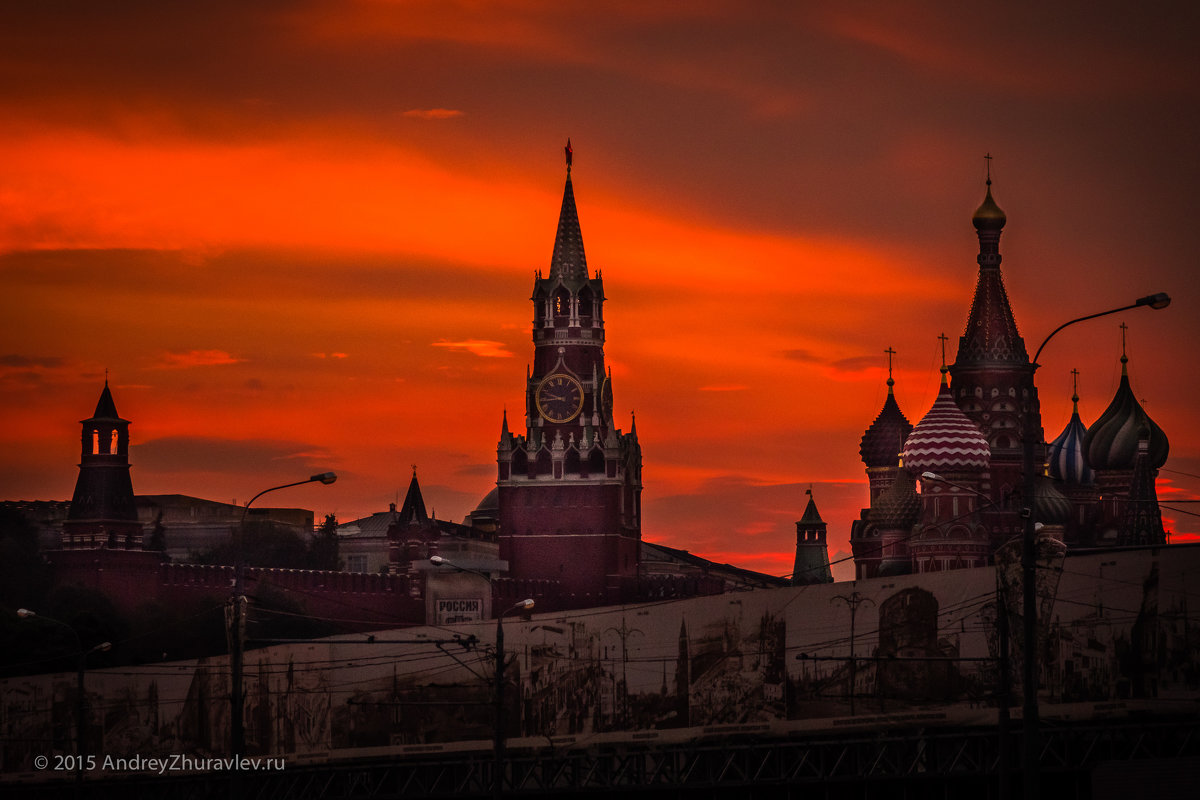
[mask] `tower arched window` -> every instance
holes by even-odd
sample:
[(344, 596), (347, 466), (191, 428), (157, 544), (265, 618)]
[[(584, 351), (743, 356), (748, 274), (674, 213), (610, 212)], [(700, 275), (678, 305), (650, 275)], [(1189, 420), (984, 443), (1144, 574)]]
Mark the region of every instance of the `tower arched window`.
[(92, 430), (92, 454), (96, 455), (100, 453), (99, 434), (99, 430)]
[(113, 454), (118, 454), (118, 431), (114, 429), (111, 433), (109, 452)]
[(552, 301), (552, 312), (557, 325), (560, 318), (563, 319), (568, 318), (570, 314), (570, 305), (571, 299), (569, 294), (564, 287), (555, 291)]
[(590, 288), (586, 286), (580, 290), (578, 297), (578, 314), (580, 318), (580, 323), (582, 327), (591, 327), (594, 314), (594, 301), (593, 294)]
[(545, 319), (547, 312), (546, 294), (540, 289), (534, 294), (535, 326), (542, 327), (545, 323)]

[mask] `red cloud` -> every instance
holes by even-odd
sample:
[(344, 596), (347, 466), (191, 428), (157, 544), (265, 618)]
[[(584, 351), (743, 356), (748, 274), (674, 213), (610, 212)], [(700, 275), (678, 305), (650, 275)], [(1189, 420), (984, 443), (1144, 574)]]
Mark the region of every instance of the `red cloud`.
[(163, 355), (155, 366), (160, 369), (182, 369), (201, 366), (214, 366), (234, 364), (245, 361), (246, 359), (238, 358), (223, 350), (191, 350), (184, 352), (168, 352)]
[(453, 342), (441, 340), (432, 344), (436, 347), (443, 347), (455, 351), (465, 351), (480, 357), (491, 358), (508, 358), (514, 355), (505, 349), (504, 343), (490, 340), (468, 340)]
[(453, 118), (463, 116), (464, 112), (456, 109), (433, 108), (429, 109), (411, 109), (403, 112), (403, 116), (428, 120), (440, 120)]

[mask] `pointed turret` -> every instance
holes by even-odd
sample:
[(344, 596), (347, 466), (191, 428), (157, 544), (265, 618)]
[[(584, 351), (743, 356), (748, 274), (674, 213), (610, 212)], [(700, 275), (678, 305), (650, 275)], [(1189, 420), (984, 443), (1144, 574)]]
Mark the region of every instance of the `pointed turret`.
[(806, 492), (808, 500), (801, 519), (796, 524), (796, 551), (791, 585), (805, 585), (832, 582), (832, 578), (826, 539), (827, 525), (822, 519), (817, 508), (810, 488)]
[(1023, 340), (1018, 331), (1000, 272), (1001, 256), (999, 252), (999, 239), (1007, 218), (991, 196), (990, 166), (985, 199), (972, 218), (979, 241), (979, 253), (977, 260), (979, 271), (975, 292), (965, 331), (960, 340), (957, 358), (951, 369), (952, 375), (957, 379), (957, 372), (970, 365), (986, 363), (1005, 363), (1028, 365), (1028, 357)]
[(1156, 492), (1155, 479), (1157, 469), (1153, 466), (1150, 451), (1151, 424), (1148, 418), (1140, 426), (1137, 453), (1135, 457), (1126, 512), (1125, 524), (1117, 543), (1124, 545), (1160, 545), (1166, 543), (1166, 536)]
[(105, 547), (124, 549), (142, 549), (142, 527), (138, 520), (128, 460), (129, 422), (118, 415), (107, 378), (92, 417), (81, 421), (81, 454), (77, 481), (68, 517), (63, 530), (63, 547), (70, 549)]
[(396, 522), (401, 525), (420, 525), (428, 523), (430, 519), (427, 513), (418, 481), (415, 467), (414, 465), (410, 484), (405, 499)]
[(572, 149), (569, 138), (566, 147), (567, 174), (549, 275), (550, 280), (560, 279), (564, 282), (571, 284), (587, 280), (588, 276), (586, 260), (571, 178)]
[(393, 574), (407, 574), (414, 580), (413, 587), (418, 585), (417, 577), (420, 572), (415, 563), (437, 554), (441, 532), (437, 522), (427, 512), (417, 477), (417, 467), (413, 464), (411, 481), (401, 510), (395, 514), (386, 534), (389, 542), (389, 571)]
[(1034, 373), (1024, 341), (1019, 332), (1002, 277), (999, 241), (1007, 219), (993, 197), (989, 154), (985, 198), (972, 217), (979, 244), (977, 281), (965, 329), (959, 341), (956, 357), (950, 368), (955, 403), (981, 430), (990, 448), (990, 496), (993, 500), (987, 515), (995, 543), (1002, 542), (1023, 530), (1018, 511), (1009, 500), (1024, 484), (1024, 439), (1032, 440), (1035, 464), (1043, 463), (1044, 439)]
[(92, 419), (115, 420), (120, 420), (108, 383), (107, 377)]

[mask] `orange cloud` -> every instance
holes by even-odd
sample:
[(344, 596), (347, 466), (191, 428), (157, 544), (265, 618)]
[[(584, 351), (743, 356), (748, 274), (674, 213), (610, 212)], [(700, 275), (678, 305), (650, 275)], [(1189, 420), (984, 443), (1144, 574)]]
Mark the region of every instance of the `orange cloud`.
[(443, 340), (431, 343), (436, 347), (441, 347), (452, 351), (467, 352), (483, 358), (510, 358), (514, 355), (506, 349), (504, 343), (490, 340), (443, 341)]
[(162, 369), (183, 369), (204, 366), (218, 366), (236, 364), (246, 360), (236, 357), (223, 350), (191, 350), (182, 352), (168, 352), (163, 354), (155, 364), (155, 368)]
[(436, 108), (428, 109), (412, 109), (402, 112), (402, 116), (427, 120), (438, 120), (449, 119), (459, 117), (464, 115), (463, 111), (454, 109)]

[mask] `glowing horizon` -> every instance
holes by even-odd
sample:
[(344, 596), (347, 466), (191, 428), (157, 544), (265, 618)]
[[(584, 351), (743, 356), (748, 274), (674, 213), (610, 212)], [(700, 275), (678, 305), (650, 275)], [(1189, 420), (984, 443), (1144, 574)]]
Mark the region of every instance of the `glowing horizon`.
[[(1172, 443), (1157, 489), (1163, 505), (1200, 496), (1200, 437), (1193, 430), (1197, 380), (1186, 367), (1200, 334), (1200, 291), (1191, 279), (1195, 117), (1194, 48), (1174, 17), (1144, 15), (1136, 30), (1052, 10), (987, 21), (997, 35), (985, 68), (977, 64), (978, 19), (953, 3), (932, 11), (895, 5), (861, 16), (839, 4), (763, 12), (723, 1), (680, 10), (619, 3), (604, 14), (532, 0), (474, 6), (359, 0), (336, 9), (303, 1), (278, 10), (218, 2), (209, 9), (15, 10), (0, 31), (0, 60), (19, 80), (0, 90), (0, 273), (6, 278), (6, 345), (0, 352), (3, 499), (68, 499), (75, 481), (79, 422), (91, 412), (108, 368), (118, 411), (131, 422), (135, 491), (240, 500), (291, 476), (334, 468), (338, 484), (278, 498), (345, 521), (383, 510), (403, 492), (415, 462), (428, 505), (457, 522), (492, 488), (502, 411), (519, 430), (530, 339), (532, 273), (548, 267), (565, 173), (560, 147), (572, 137), (574, 185), (589, 266), (605, 274), (607, 350), (622, 427), (634, 410), (645, 457), (644, 538), (743, 566), (787, 573), (808, 485), (829, 528), (831, 559), (848, 551), (849, 526), (868, 499), (858, 440), (884, 403), (887, 347), (896, 348), (896, 400), (915, 424), (937, 394), (938, 334), (961, 335), (977, 273), (971, 215), (983, 197), (984, 152), (993, 153), (993, 194), (1010, 219), (1000, 244), (1007, 291), (1029, 350), (1061, 321), (1167, 290), (1175, 302), (1071, 328), (1048, 348), (1037, 376), (1046, 435), (1054, 438), (1070, 417), (1070, 369), (1080, 369), (1080, 412), (1087, 424), (1103, 413), (1119, 382), (1120, 322), (1128, 323), (1132, 386)], [(1200, 536), (1194, 513), (1163, 510), (1172, 538)]]

